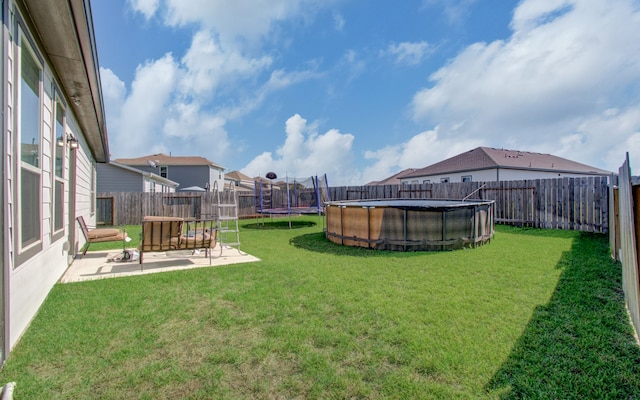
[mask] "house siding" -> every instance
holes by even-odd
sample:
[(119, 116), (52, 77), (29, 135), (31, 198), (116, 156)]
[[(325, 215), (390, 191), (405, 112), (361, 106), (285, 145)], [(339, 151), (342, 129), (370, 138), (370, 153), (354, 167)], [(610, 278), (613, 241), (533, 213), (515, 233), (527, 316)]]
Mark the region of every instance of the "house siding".
[(440, 183), (442, 178), (449, 178), (449, 182), (453, 183), (462, 181), (463, 176), (471, 176), (473, 182), (500, 181), (511, 181), (536, 179), (571, 178), (589, 176), (594, 176), (584, 174), (564, 172), (541, 171), (529, 170), (523, 170), (504, 168), (491, 168), (491, 169), (464, 171), (452, 173), (420, 176), (400, 179), (403, 184), (424, 183), (427, 179), (432, 183)]
[(178, 190), (180, 190), (185, 187), (194, 186), (204, 187), (207, 182), (209, 182), (209, 167), (205, 165), (201, 166), (169, 166), (167, 178), (180, 183)]
[[(169, 191), (179, 191), (186, 187), (195, 186), (206, 188), (207, 184), (209, 185), (209, 190), (212, 191), (214, 187), (224, 188), (224, 169), (221, 167), (215, 167), (209, 164), (192, 165), (166, 165), (167, 170), (167, 174), (166, 178), (179, 184), (179, 186)], [(153, 167), (146, 165), (139, 165), (139, 163), (131, 164), (127, 163), (127, 160), (118, 160), (116, 162), (147, 172), (159, 175), (161, 170), (157, 167)], [(161, 191), (156, 186), (156, 192)], [(160, 166), (166, 166), (160, 163)]]
[(98, 164), (97, 167), (98, 178), (97, 183), (97, 192), (136, 192), (147, 191), (149, 186), (147, 182), (144, 182), (142, 174), (130, 171), (107, 164)]
[[(95, 162), (71, 109), (66, 109), (66, 131), (73, 133), (80, 143), (77, 150), (66, 150), (63, 173), (64, 191), (63, 235), (54, 236), (52, 230), (54, 181), (53, 174), (55, 145), (54, 92), (52, 88), (55, 74), (44, 56), (40, 121), (41, 157), (41, 237), (42, 249), (31, 257), (17, 262), (18, 255), (15, 250), (18, 218), (16, 203), (20, 197), (15, 184), (19, 171), (19, 160), (15, 158), (16, 147), (20, 145), (15, 127), (17, 123), (15, 103), (16, 99), (16, 77), (15, 56), (18, 50), (16, 40), (12, 34), (14, 18), (5, 14), (3, 44), (6, 68), (4, 77), (5, 145), (4, 162), (6, 167), (5, 194), (5, 223), (2, 234), (6, 251), (5, 259), (6, 295), (8, 302), (8, 312), (5, 316), (5, 324), (8, 328), (6, 341), (10, 350), (16, 344), (52, 288), (68, 268), (69, 246), (67, 241), (69, 229), (77, 229), (69, 226), (69, 204), (69, 175), (68, 164), (70, 155), (77, 157), (77, 215), (95, 218), (91, 212), (92, 192), (91, 171)], [(16, 2), (7, 0), (4, 5), (11, 15), (17, 12)], [(41, 45), (34, 38), (34, 50), (42, 55), (44, 52)], [(84, 239), (78, 228), (76, 235), (79, 246)], [(25, 31), (35, 38), (31, 28), (25, 26)]]
[[(167, 183), (167, 181), (154, 174), (148, 175), (146, 172), (139, 168), (130, 167), (124, 168), (120, 165), (108, 163), (99, 163), (97, 166), (97, 191), (102, 193), (109, 192), (154, 192), (158, 193), (175, 192), (174, 187)], [(131, 170), (127, 168), (133, 168), (136, 170)]]
[(214, 168), (210, 168), (209, 183), (210, 181), (210, 190), (216, 188), (221, 191), (224, 187), (224, 174), (222, 170)]

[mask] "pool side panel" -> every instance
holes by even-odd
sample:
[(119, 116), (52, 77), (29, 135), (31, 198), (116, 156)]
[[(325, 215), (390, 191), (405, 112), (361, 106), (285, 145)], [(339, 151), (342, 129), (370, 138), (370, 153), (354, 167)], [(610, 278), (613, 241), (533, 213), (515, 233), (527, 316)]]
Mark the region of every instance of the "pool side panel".
[(407, 251), (422, 251), (451, 250), (476, 246), (489, 242), (493, 234), (492, 202), (463, 203), (448, 201), (438, 201), (430, 208), (428, 201), (412, 202), (404, 202), (400, 201), (395, 204), (389, 201), (379, 202), (369, 200), (361, 202), (339, 202), (327, 204), (327, 236), (331, 242), (351, 246), (366, 247), (384, 250)]

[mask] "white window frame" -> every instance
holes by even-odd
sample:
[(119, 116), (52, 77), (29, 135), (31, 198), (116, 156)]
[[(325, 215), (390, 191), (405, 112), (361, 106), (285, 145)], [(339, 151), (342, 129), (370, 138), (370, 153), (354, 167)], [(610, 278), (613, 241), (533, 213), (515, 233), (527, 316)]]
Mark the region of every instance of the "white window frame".
[[(14, 199), (17, 211), (15, 225), (17, 229), (15, 240), (17, 252), (15, 266), (17, 267), (40, 252), (43, 247), (43, 228), (42, 223), (43, 201), (43, 178), (42, 161), (43, 125), (43, 102), (44, 92), (43, 87), (44, 61), (38, 52), (34, 42), (20, 16), (16, 14), (15, 37), (17, 41), (15, 63), (15, 102), (16, 108), (14, 122), (16, 150), (15, 154), (16, 172), (16, 181), (17, 188)], [(38, 96), (39, 101), (37, 119), (39, 146), (37, 155), (39, 162), (37, 167), (22, 161), (22, 103), (22, 63), (23, 51), (28, 51), (39, 69)], [(36, 219), (38, 224), (38, 235), (26, 244), (23, 237), (22, 176), (23, 172), (37, 174), (39, 178), (39, 182), (37, 190), (38, 202)]]
[[(64, 199), (66, 186), (65, 175), (65, 171), (67, 164), (67, 154), (68, 146), (67, 142), (66, 105), (62, 96), (58, 88), (54, 86), (53, 90), (54, 96), (53, 124), (54, 130), (54, 137), (52, 141), (52, 153), (51, 182), (53, 183), (52, 192), (52, 208), (51, 212), (52, 218), (51, 223), (52, 241), (60, 239), (64, 237), (64, 229), (66, 205)], [(57, 161), (58, 151), (60, 151), (62, 156), (60, 168), (61, 175), (57, 174), (58, 169)], [(58, 111), (61, 110), (62, 121), (58, 121)], [(60, 186), (60, 199), (56, 191)], [(55, 225), (59, 221), (59, 228)], [(57, 207), (62, 207), (58, 211)], [(60, 221), (56, 220), (60, 217)]]
[(91, 176), (90, 177), (90, 213), (92, 216), (96, 214), (97, 194), (97, 168), (95, 160), (92, 160), (90, 166), (90, 172)]

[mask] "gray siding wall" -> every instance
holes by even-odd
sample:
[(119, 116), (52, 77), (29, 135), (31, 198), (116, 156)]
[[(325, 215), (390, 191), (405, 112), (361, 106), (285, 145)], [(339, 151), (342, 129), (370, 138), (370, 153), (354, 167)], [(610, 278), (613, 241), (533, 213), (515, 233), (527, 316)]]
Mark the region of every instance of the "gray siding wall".
[(144, 190), (143, 177), (142, 175), (134, 172), (125, 170), (108, 164), (98, 163), (97, 166), (97, 192), (141, 192)]
[[(177, 193), (183, 188), (191, 186), (198, 186), (204, 188), (207, 182), (209, 182), (211, 190), (213, 189), (213, 182), (210, 182), (210, 167), (207, 165), (198, 165), (194, 166), (167, 166), (168, 177), (165, 177), (180, 184), (176, 189)], [(147, 166), (135, 166), (133, 167), (142, 171), (149, 172), (160, 175), (160, 168)], [(216, 170), (215, 176), (219, 175)]]
[(209, 166), (168, 166), (168, 174), (167, 178), (179, 183), (180, 185), (176, 188), (178, 192), (183, 188), (191, 186), (198, 186), (204, 188), (209, 181)]

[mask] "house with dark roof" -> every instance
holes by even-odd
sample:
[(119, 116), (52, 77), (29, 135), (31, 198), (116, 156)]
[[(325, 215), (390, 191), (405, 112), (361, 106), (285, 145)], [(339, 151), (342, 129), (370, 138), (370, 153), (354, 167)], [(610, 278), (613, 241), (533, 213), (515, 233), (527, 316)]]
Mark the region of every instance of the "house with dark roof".
[(178, 191), (200, 188), (206, 191), (213, 191), (215, 187), (220, 189), (224, 188), (224, 167), (221, 166), (203, 157), (197, 156), (173, 156), (160, 153), (136, 158), (120, 158), (113, 161), (125, 165), (147, 172), (153, 173), (175, 182), (179, 184)]
[(169, 179), (161, 177), (155, 173), (148, 172), (112, 161), (113, 162), (97, 164), (97, 192), (135, 192), (158, 193), (166, 193), (175, 192), (179, 184)]
[(478, 147), (405, 175), (400, 180), (404, 184), (485, 181), (504, 181), (534, 179), (545, 179), (569, 177), (602, 176), (609, 176), (611, 172), (552, 155), (525, 151)]

